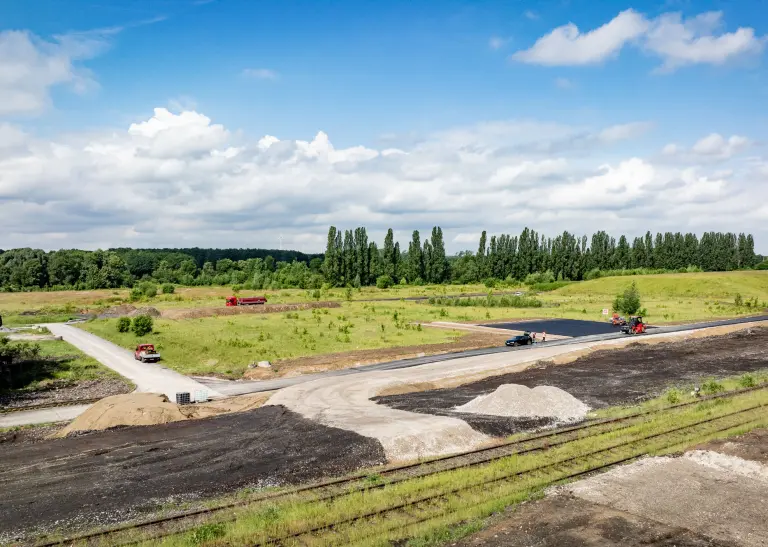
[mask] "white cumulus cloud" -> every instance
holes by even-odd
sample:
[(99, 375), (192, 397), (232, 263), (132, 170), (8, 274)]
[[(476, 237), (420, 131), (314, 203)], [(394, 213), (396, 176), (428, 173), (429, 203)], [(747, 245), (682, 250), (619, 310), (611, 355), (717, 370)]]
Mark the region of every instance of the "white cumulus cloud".
[(721, 65), (733, 59), (761, 52), (768, 38), (757, 36), (753, 28), (741, 27), (733, 32), (717, 33), (722, 24), (722, 12), (706, 12), (685, 20), (680, 13), (665, 13), (652, 20), (630, 8), (619, 13), (614, 19), (595, 29), (582, 33), (576, 25), (571, 23), (558, 27), (541, 37), (528, 49), (518, 51), (511, 56), (513, 60), (526, 63), (550, 66), (571, 66), (597, 64), (615, 57), (625, 45), (632, 44), (663, 60), (658, 72), (670, 72), (682, 66), (696, 64)]
[[(631, 234), (644, 233), (650, 224), (659, 229), (744, 229), (743, 222), (768, 226), (768, 218), (752, 205), (768, 198), (765, 185), (755, 184), (760, 171), (752, 166), (752, 176), (716, 165), (719, 149), (713, 139), (694, 145), (709, 161), (682, 165), (658, 164), (647, 158), (604, 155), (610, 147), (642, 134), (643, 124), (624, 124), (601, 128), (584, 128), (526, 120), (490, 122), (425, 135), (414, 145), (379, 150), (365, 146), (335, 147), (327, 133), (319, 132), (309, 140), (283, 140), (270, 135), (252, 141), (193, 110), (175, 114), (158, 107), (149, 118), (121, 129), (44, 139), (0, 123), (0, 227), (5, 247), (30, 246), (48, 248), (131, 246), (275, 246), (281, 233), (286, 243), (307, 251), (322, 251), (327, 226), (367, 226), (372, 237), (381, 240), (387, 228), (393, 227), (402, 243), (410, 237), (410, 230), (442, 226), (451, 251), (476, 247), (475, 237), (484, 229), (490, 233), (517, 232), (526, 224), (551, 235), (566, 229), (582, 233), (600, 229)], [(730, 137), (723, 146), (738, 147), (741, 141)]]

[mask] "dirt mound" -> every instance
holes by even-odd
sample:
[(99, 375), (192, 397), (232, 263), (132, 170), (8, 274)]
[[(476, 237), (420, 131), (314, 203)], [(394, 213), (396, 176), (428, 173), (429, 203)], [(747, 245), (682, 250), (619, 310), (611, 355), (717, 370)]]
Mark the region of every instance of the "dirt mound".
[(155, 308), (151, 307), (142, 307), (136, 309), (128, 314), (129, 317), (133, 317), (141, 315), (147, 315), (153, 317), (161, 317), (161, 312)]
[(54, 435), (57, 437), (65, 437), (74, 432), (102, 430), (120, 426), (154, 425), (213, 416), (226, 413), (247, 411), (260, 407), (271, 396), (272, 391), (235, 397), (206, 403), (179, 406), (169, 401), (165, 395), (150, 393), (134, 393), (107, 397), (96, 403), (66, 427)]
[(561, 422), (569, 422), (583, 419), (587, 414), (589, 407), (565, 391), (552, 386), (538, 386), (531, 389), (525, 386), (516, 384), (505, 384), (500, 386), (493, 392), (486, 395), (482, 395), (463, 405), (455, 408), (455, 411), (498, 416), (536, 418), (551, 418)]
[(148, 315), (154, 317), (160, 317), (161, 315), (160, 311), (153, 307), (144, 307), (136, 308), (135, 306), (128, 304), (121, 304), (123, 305), (114, 306), (106, 309), (97, 315), (97, 319), (104, 319), (124, 317), (133, 317), (141, 315)]
[(170, 402), (165, 395), (149, 393), (133, 393), (108, 397), (96, 403), (77, 418), (68, 426), (56, 434), (57, 437), (64, 437), (71, 433), (78, 431), (103, 430), (118, 426), (139, 425), (155, 425), (184, 420), (188, 417), (181, 412), (178, 406)]
[(228, 307), (224, 306), (219, 307), (188, 309), (170, 309), (162, 311), (161, 316), (168, 319), (192, 319), (217, 316), (245, 314), (253, 314), (274, 313), (304, 310), (318, 308), (339, 308), (341, 303), (328, 301), (329, 302), (313, 302), (290, 304), (272, 304)]
[(97, 315), (97, 319), (101, 319), (118, 318), (124, 316), (129, 316), (132, 312), (136, 311), (136, 307), (128, 304), (121, 305), (115, 306), (105, 309)]

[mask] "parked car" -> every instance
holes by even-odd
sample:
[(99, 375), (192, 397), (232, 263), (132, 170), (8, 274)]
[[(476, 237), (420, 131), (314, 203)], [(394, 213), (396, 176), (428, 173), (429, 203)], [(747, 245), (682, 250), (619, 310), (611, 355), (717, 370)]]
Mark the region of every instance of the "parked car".
[(157, 353), (153, 344), (140, 344), (136, 346), (134, 354), (134, 358), (142, 362), (155, 362), (159, 361), (161, 357), (159, 353)]
[(516, 296), (523, 296), (524, 293), (522, 291), (518, 291), (513, 294)]
[(506, 346), (510, 346), (515, 347), (513, 346), (529, 345), (533, 344), (533, 340), (529, 332), (525, 332), (524, 334), (516, 336), (507, 340), (505, 343)]

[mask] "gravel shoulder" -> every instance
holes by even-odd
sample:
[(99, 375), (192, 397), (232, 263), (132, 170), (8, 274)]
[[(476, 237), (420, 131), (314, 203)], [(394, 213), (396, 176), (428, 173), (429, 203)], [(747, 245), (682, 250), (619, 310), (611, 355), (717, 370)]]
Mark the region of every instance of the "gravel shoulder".
[(0, 444), (0, 482), (4, 486), (0, 500), (0, 541), (23, 537), (30, 532), (42, 532), (56, 527), (69, 530), (123, 521), (156, 510), (169, 501), (191, 500), (224, 493), (243, 487), (264, 487), (300, 483), (328, 476), (338, 476), (358, 468), (384, 463), (384, 452), (377, 441), (346, 431), (319, 425), (279, 406), (271, 406), (240, 413), (149, 427), (132, 427), (30, 444)]

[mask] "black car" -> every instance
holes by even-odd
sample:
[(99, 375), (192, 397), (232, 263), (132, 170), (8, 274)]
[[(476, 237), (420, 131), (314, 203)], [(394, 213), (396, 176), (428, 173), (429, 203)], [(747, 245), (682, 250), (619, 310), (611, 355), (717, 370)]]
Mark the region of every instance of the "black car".
[(506, 346), (515, 346), (528, 345), (533, 344), (533, 340), (529, 332), (525, 332), (524, 334), (516, 336), (512, 338), (507, 340), (505, 343)]

